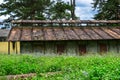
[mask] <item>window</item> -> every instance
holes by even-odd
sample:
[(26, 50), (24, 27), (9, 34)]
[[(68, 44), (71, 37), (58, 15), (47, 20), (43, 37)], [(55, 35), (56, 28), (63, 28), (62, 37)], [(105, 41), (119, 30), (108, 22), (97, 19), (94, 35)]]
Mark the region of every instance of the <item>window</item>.
[(101, 43), (100, 45), (99, 43), (100, 53), (106, 53), (107, 51), (107, 45), (103, 43)]
[(63, 44), (57, 44), (57, 52), (60, 56), (63, 52), (64, 54), (65, 49), (65, 45)]
[(86, 45), (84, 44), (80, 44), (79, 47), (79, 51), (80, 55), (82, 55), (86, 53)]
[(2, 42), (6, 41), (6, 38), (4, 37), (0, 37), (0, 41)]

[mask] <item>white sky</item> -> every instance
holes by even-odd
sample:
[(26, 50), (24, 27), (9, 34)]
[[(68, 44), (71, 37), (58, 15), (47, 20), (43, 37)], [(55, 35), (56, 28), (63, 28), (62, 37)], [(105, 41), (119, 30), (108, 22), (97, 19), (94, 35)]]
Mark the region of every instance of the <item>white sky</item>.
[[(76, 0), (76, 8), (75, 13), (78, 18), (79, 16), (81, 20), (88, 20), (92, 19), (92, 18), (96, 12), (94, 11), (93, 11), (91, 3), (92, 3), (92, 0)], [(0, 21), (1, 21), (7, 18), (9, 16), (0, 16)], [(4, 0), (0, 0), (0, 3), (4, 2), (2, 1)], [(69, 0), (62, 0), (65, 1), (71, 1)]]

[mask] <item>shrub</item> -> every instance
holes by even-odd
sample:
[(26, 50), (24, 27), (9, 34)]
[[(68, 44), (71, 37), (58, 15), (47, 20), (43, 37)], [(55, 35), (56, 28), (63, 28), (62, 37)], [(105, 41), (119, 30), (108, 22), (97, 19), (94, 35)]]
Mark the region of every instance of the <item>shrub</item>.
[[(120, 59), (119, 55), (115, 56), (116, 55), (106, 55), (102, 56), (98, 55), (80, 56), (42, 56), (24, 55), (0, 55), (0, 76), (6, 75), (19, 74), (33, 73), (37, 73), (39, 75), (33, 78), (35, 78), (35, 79), (50, 80), (65, 80), (63, 79), (69, 80), (73, 80), (75, 79), (80, 80), (78, 79), (85, 80), (116, 80), (120, 79)], [(53, 73), (49, 74), (46, 74), (49, 72), (61, 72), (58, 74), (50, 75)], [(48, 76), (42, 76), (39, 74), (43, 73)]]

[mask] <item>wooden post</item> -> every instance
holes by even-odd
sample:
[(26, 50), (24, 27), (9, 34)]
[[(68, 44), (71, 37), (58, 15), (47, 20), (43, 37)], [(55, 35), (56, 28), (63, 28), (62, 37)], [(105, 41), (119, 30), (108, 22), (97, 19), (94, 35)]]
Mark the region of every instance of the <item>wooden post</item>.
[(8, 41), (8, 56), (10, 53), (10, 41)]
[(16, 46), (16, 54), (18, 54), (17, 46), (17, 42), (15, 42)]

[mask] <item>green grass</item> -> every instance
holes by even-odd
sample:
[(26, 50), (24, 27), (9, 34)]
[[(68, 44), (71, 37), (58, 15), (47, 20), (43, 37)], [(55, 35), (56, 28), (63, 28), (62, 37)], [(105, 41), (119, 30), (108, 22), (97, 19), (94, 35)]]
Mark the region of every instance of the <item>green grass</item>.
[[(99, 56), (101, 55), (95, 55), (77, 56), (45, 56), (21, 55), (0, 55), (0, 76), (10, 75), (23, 74), (32, 73), (36, 73), (39, 75), (35, 77), (33, 77), (33, 80), (69, 80), (116, 80), (120, 79), (120, 55), (105, 55)], [(57, 74), (52, 74), (54, 75), (46, 74), (49, 72), (60, 72)], [(40, 73), (45, 73), (46, 75), (41, 76)]]

